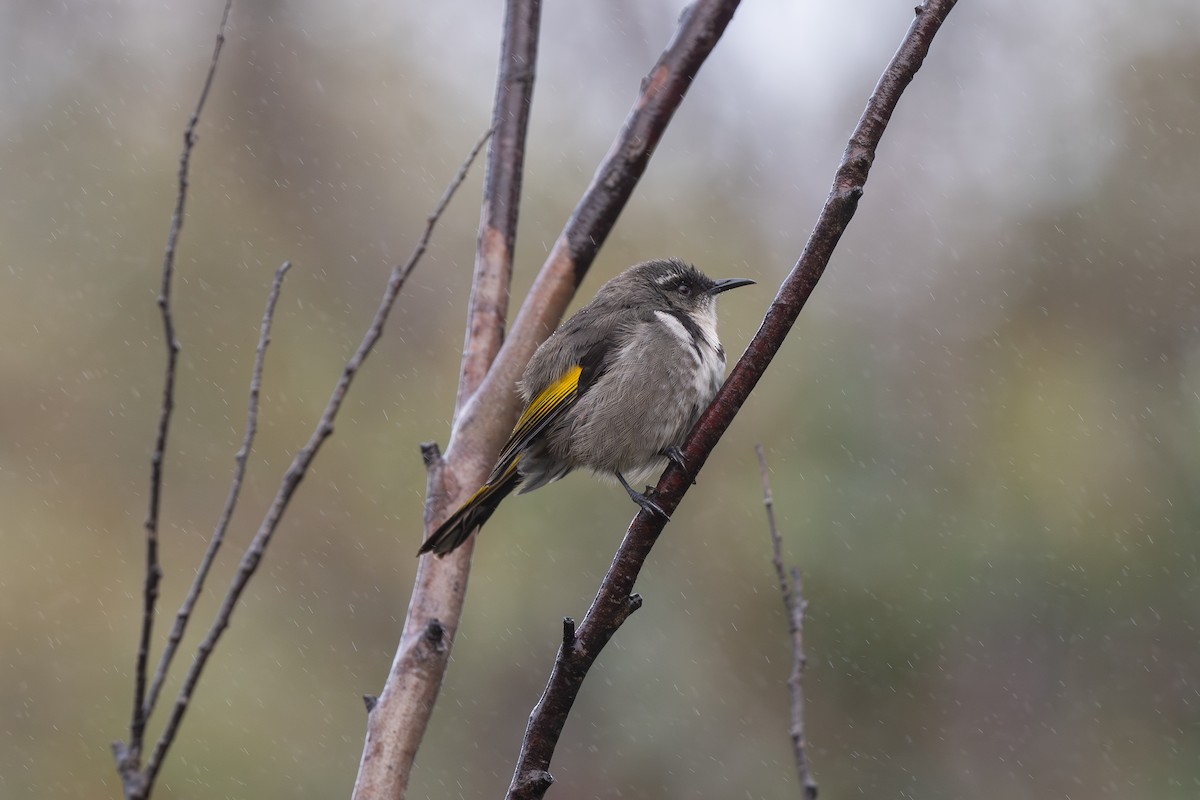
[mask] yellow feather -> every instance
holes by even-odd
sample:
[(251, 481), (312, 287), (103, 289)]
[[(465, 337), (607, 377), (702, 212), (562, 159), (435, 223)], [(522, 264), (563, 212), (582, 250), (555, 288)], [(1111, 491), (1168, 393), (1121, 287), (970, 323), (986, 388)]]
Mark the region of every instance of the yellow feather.
[(527, 429), (544, 418), (572, 395), (577, 389), (582, 367), (578, 365), (574, 365), (569, 369), (556, 381), (551, 384), (533, 399), (518, 421), (514, 430), (514, 435)]
[(529, 439), (548, 418), (575, 400), (582, 369), (580, 365), (573, 365), (562, 376), (547, 387), (532, 400), (518, 421), (508, 441), (500, 453), (497, 463), (487, 483), (470, 502), (490, 496), (490, 492), (484, 492), (510, 477)]

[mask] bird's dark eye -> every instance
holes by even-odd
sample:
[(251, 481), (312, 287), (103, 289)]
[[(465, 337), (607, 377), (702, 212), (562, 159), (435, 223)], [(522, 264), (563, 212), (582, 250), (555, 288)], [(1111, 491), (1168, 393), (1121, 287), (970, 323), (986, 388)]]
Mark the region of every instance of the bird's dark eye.
[(678, 293), (685, 297), (690, 295), (692, 291), (692, 288), (689, 283), (685, 281), (681, 281), (677, 286), (676, 289)]

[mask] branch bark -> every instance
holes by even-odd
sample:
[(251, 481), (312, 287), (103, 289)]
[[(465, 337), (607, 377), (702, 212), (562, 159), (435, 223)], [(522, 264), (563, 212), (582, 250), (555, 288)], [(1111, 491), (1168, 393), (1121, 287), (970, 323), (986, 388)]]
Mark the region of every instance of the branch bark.
[[(837, 244), (857, 209), (878, 145), (903, 92), (920, 68), (933, 39), (957, 0), (930, 0), (915, 9), (916, 16), (899, 48), (879, 80), (852, 135), (834, 177), (833, 186), (799, 260), (781, 286), (760, 327), (713, 402), (699, 420), (683, 450), (687, 469), (671, 463), (656, 487), (654, 498), (669, 515), (675, 510), (709, 455), (778, 351), (827, 266)], [(660, 516), (641, 512), (632, 522), (597, 593), (572, 642), (563, 642), (543, 694), (530, 716), (507, 798), (541, 798), (550, 784), (549, 764), (569, 713), (590, 667), (631, 611), (634, 583), (665, 522)]]
[[(738, 4), (737, 0), (699, 0), (684, 11), (671, 41), (647, 76), (627, 118), (540, 271), (507, 337), (503, 336), (504, 308), (499, 296), (508, 294), (507, 277), (477, 267), (454, 426), (444, 459), (427, 459), (429, 473), (424, 523), (426, 534), (485, 479), (520, 410), (514, 386), (534, 350), (554, 329), (629, 197), (694, 77), (723, 32)], [(383, 691), (369, 715), (367, 736), (354, 792), (355, 799), (404, 797), (416, 753), (436, 701), (461, 615), (474, 539), (444, 558), (425, 558), (420, 561), (401, 639)], [(524, 0), (509, 0), (494, 121), (498, 127), (497, 149), (488, 155), (492, 161), (523, 158), (523, 135), (505, 133), (514, 116), (528, 109), (536, 50), (537, 4)], [(490, 198), (507, 184), (488, 184), (479, 246), (515, 237), (515, 191), (510, 229), (498, 224), (496, 234), (486, 230), (492, 209), (506, 207)], [(519, 168), (489, 167), (489, 175), (519, 175)], [(490, 347), (502, 340), (498, 353)]]

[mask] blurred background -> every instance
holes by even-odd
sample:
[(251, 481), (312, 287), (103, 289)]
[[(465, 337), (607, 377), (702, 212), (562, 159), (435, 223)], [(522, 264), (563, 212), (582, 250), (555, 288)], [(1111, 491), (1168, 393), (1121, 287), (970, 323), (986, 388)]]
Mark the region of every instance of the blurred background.
[[(806, 575), (810, 755), (824, 797), (1195, 797), (1200, 795), (1200, 296), (1200, 6), (1189, 0), (1020, 2), (977, 0), (955, 10), (889, 128), (857, 216), (791, 337), (655, 549), (638, 587), (646, 599), (593, 669), (554, 762), (555, 797), (798, 797), (788, 735), (788, 630), (774, 579), (753, 444), (766, 445), (787, 555)], [(119, 797), (109, 742), (127, 738), (151, 448), (165, 355), (155, 302), (183, 129), (208, 65), (221, 2), (46, 3), (13, 0), (0, 6), (0, 387), (0, 797)], [(161, 638), (190, 580), (228, 488), (263, 301), (275, 266), (292, 259), (268, 356), (260, 428), (243, 501), (179, 665), (185, 665), (294, 451), (304, 442), (375, 309), (389, 267), (410, 253), (428, 211), (490, 118), (502, 3), (235, 2), (227, 47), (199, 131), (174, 299), (182, 355), (163, 506)], [(448, 439), (484, 170), (477, 166), (451, 207), (286, 519), (194, 698), (156, 797), (347, 797), (357, 769), (366, 722), (360, 695), (382, 689), (412, 584), (424, 482), (418, 442)], [(823, 3), (746, 2), (699, 77), (580, 293), (580, 303), (630, 262), (676, 254), (718, 277), (754, 277), (760, 285), (722, 297), (723, 341), (739, 354), (810, 231), (851, 128), (913, 14), (910, 0)], [(461, 632), (409, 797), (497, 797), (507, 785), (527, 715), (545, 683), (565, 615), (582, 616), (632, 513), (622, 491), (577, 476), (503, 506), (479, 543)], [(627, 0), (602, 4), (546, 3), (513, 293), (518, 302), (628, 110), (640, 80), (671, 35), (682, 3)]]

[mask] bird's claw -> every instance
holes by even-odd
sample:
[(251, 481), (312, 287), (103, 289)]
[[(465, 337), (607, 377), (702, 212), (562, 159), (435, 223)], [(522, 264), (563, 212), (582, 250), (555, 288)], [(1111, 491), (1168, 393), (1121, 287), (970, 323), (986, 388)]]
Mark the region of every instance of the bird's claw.
[[(687, 460), (681, 448), (677, 446), (670, 446), (662, 451), (662, 455), (686, 473), (688, 465)], [(697, 481), (693, 478), (691, 482), (695, 486)]]
[(622, 475), (618, 472), (616, 476), (621, 485), (627, 492), (630, 498), (644, 511), (661, 516), (664, 519), (669, 521), (670, 517), (661, 506), (648, 497), (653, 491), (651, 487), (647, 487), (646, 493), (639, 493), (631, 487)]
[(687, 460), (680, 447), (672, 445), (663, 450), (662, 453), (669, 461), (682, 469), (686, 469), (687, 465)]
[(643, 511), (657, 515), (668, 521), (670, 520), (670, 515), (658, 504), (647, 495), (634, 493), (631, 497), (633, 498), (635, 503), (639, 505)]

